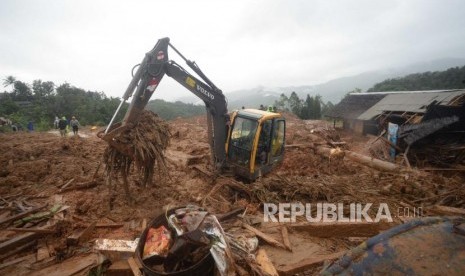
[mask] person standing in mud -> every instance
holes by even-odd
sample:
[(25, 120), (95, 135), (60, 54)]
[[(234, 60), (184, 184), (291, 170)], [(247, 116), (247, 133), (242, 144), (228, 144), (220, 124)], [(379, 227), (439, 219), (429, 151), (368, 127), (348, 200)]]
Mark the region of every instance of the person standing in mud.
[(59, 120), (58, 116), (55, 116), (54, 125), (55, 129), (58, 129), (58, 125), (60, 118)]
[(64, 116), (59, 120), (58, 124), (58, 128), (60, 132), (61, 137), (66, 137), (67, 132), (66, 129), (68, 124), (65, 116)]
[(72, 116), (72, 118), (70, 122), (70, 126), (72, 127), (74, 135), (78, 135), (79, 122), (75, 117), (76, 116)]

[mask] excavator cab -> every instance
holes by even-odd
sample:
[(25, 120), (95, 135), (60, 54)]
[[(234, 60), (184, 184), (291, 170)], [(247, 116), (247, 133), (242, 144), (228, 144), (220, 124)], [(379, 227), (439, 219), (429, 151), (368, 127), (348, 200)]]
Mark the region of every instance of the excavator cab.
[(243, 109), (245, 110), (236, 111), (231, 114), (231, 124), (226, 145), (226, 151), (228, 164), (233, 170), (235, 174), (251, 180), (253, 180), (269, 172), (283, 161), (285, 138), (285, 119), (280, 113), (276, 113), (253, 109)]

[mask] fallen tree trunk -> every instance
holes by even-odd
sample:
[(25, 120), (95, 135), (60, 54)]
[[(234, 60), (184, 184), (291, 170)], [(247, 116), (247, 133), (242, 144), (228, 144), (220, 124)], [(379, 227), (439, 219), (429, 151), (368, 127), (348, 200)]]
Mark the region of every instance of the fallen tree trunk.
[(385, 171), (398, 171), (402, 168), (401, 167), (395, 164), (378, 159), (367, 156), (350, 151), (345, 151), (345, 156), (351, 160), (375, 169)]
[(345, 155), (345, 152), (342, 150), (338, 148), (330, 148), (319, 145), (315, 145), (313, 148), (315, 152), (316, 153), (322, 156), (326, 157), (330, 159), (343, 159)]

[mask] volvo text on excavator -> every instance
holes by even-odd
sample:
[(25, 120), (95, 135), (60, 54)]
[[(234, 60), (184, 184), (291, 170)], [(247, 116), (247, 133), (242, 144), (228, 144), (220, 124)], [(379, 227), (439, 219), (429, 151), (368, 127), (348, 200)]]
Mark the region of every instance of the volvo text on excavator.
[[(269, 172), (283, 161), (284, 152), (286, 121), (280, 113), (264, 111), (255, 109), (242, 109), (228, 114), (226, 97), (200, 69), (196, 63), (185, 58), (170, 42), (169, 38), (161, 38), (156, 44), (152, 50), (147, 53), (134, 74), (133, 78), (123, 96), (122, 100), (102, 138), (122, 152), (127, 154), (123, 148), (116, 146), (113, 138), (131, 125), (131, 123), (136, 122), (160, 82), (165, 74), (175, 80), (202, 100), (205, 104), (207, 112), (208, 137), (212, 155), (212, 160), (216, 168), (220, 170), (227, 168), (231, 169), (234, 174), (253, 181), (258, 177)], [(168, 47), (174, 50), (200, 78), (195, 77), (174, 61), (168, 59)], [(115, 118), (121, 107), (132, 96), (131, 102), (122, 122), (113, 124)]]

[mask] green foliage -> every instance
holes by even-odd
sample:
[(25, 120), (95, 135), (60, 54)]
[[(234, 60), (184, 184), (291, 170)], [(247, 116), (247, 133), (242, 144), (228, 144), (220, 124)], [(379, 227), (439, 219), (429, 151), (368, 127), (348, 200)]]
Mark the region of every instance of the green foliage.
[(274, 105), (277, 109), (282, 110), (289, 111), (289, 105), (288, 107), (289, 99), (283, 92), (280, 96), (279, 100), (276, 100), (274, 104)]
[(296, 93), (297, 92), (293, 91), (290, 96), (288, 100), (291, 112), (299, 116), (301, 114), (303, 106), (303, 102), (302, 101)]
[(180, 117), (189, 117), (198, 115), (207, 114), (204, 106), (195, 105), (191, 104), (187, 104), (179, 101), (173, 102), (167, 102), (161, 99), (157, 99), (149, 102), (146, 108), (158, 114), (162, 119), (169, 120), (174, 119)]
[(334, 108), (334, 104), (330, 101), (329, 100), (326, 104), (322, 103), (321, 112), (322, 115), (324, 116), (330, 113)]
[(288, 99), (283, 93), (279, 100), (275, 102), (276, 107), (281, 110), (289, 110), (300, 118), (303, 119), (320, 119), (322, 114), (322, 104), (326, 113), (330, 107), (331, 108), (335, 106), (330, 102), (326, 105), (322, 103), (322, 99), (320, 95), (313, 96), (307, 95), (305, 101), (299, 98), (296, 92), (292, 92)]
[[(29, 84), (22, 82), (11, 76), (7, 76), (3, 81), (4, 86), (13, 86), (11, 93), (4, 93), (0, 103), (0, 116), (6, 117), (25, 128), (30, 120), (34, 125), (36, 130), (46, 130), (52, 127), (55, 116), (70, 118), (75, 115), (82, 125), (106, 125), (111, 119), (120, 102), (118, 98), (107, 97), (103, 92), (88, 91), (78, 88), (66, 83), (56, 87), (54, 83), (50, 81), (33, 80), (32, 89)], [(121, 120), (129, 106), (125, 104), (116, 119), (117, 121)]]
[(465, 66), (463, 67), (458, 67), (450, 68), (445, 71), (429, 72), (413, 74), (400, 78), (389, 79), (379, 83), (368, 89), (368, 92), (399, 91), (431, 90), (446, 89), (461, 89), (465, 88)]
[[(0, 116), (6, 117), (25, 129), (29, 121), (33, 122), (36, 130), (46, 130), (52, 128), (55, 116), (61, 117), (64, 116), (68, 119), (75, 115), (81, 125), (97, 125), (101, 126), (109, 123), (120, 102), (119, 98), (108, 97), (102, 92), (88, 91), (65, 83), (57, 86), (51, 81), (34, 80), (31, 85), (18, 80), (12, 76), (8, 76), (2, 80), (4, 87), (11, 87), (10, 92), (1, 94), (0, 107)], [(179, 102), (172, 103), (161, 100), (151, 100), (146, 108), (157, 113), (163, 118), (167, 120), (179, 117), (187, 117), (197, 115), (205, 114), (205, 107)], [(128, 108), (127, 102), (123, 106), (115, 120), (117, 122), (122, 120)]]
[(28, 84), (20, 81), (15, 81), (14, 86), (13, 94), (16, 101), (26, 101), (31, 100), (32, 96), (32, 91)]
[(0, 114), (7, 115), (12, 114), (19, 111), (19, 106), (15, 103), (11, 97), (6, 97), (1, 100), (0, 109)]

